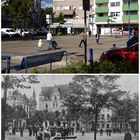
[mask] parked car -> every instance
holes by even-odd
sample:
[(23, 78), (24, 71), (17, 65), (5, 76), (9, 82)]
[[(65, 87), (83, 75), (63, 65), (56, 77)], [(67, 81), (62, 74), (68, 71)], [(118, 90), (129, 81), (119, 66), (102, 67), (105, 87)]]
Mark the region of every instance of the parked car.
[(16, 32), (20, 34), (22, 36), (30, 35), (28, 34), (30, 33), (28, 29), (16, 29)]
[(138, 65), (139, 60), (138, 62), (139, 52), (139, 46), (138, 37), (139, 36), (135, 37), (132, 38), (128, 41), (126, 46), (123, 46), (118, 48), (114, 47), (116, 48), (111, 48), (110, 50), (104, 51), (100, 57), (100, 61), (103, 61), (108, 60), (114, 62), (119, 62), (123, 59), (125, 59), (129, 62), (131, 61), (132, 63), (132, 61), (136, 64)]
[(47, 29), (43, 28), (40, 28), (36, 30), (37, 34), (37, 36), (46, 36), (48, 32)]
[(11, 38), (10, 37), (10, 35), (2, 31), (1, 32), (1, 39), (4, 40)]
[(20, 34), (16, 32), (13, 28), (2, 28), (1, 31), (6, 34), (9, 34), (10, 37), (20, 37)]

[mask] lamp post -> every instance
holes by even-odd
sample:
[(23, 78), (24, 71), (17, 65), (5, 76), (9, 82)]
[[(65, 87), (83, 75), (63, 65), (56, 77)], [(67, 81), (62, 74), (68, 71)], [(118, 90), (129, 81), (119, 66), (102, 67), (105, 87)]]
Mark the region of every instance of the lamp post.
[(128, 40), (130, 40), (130, 4), (131, 0), (128, 0)]

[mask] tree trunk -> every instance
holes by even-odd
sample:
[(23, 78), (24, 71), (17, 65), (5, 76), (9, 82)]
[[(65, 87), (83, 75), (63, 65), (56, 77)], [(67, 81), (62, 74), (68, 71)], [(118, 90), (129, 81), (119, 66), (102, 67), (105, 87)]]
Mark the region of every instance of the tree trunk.
[(96, 140), (97, 127), (97, 123), (98, 113), (96, 110), (95, 114), (95, 118), (94, 131), (94, 140)]
[(2, 131), (2, 140), (5, 140), (5, 128), (6, 122), (5, 124), (7, 115), (6, 110), (6, 106), (7, 92), (7, 88), (5, 88), (4, 91), (4, 100), (3, 107), (1, 107), (5, 109), (4, 110), (2, 113), (2, 127), (1, 125)]

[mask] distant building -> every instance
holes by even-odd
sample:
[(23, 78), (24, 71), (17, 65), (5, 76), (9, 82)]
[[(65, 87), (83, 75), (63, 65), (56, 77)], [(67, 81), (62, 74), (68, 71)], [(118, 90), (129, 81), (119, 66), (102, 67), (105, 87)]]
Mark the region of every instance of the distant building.
[[(70, 90), (69, 86), (67, 85), (54, 85), (56, 86), (48, 87), (43, 87), (41, 88), (41, 92), (39, 96), (39, 110), (43, 110), (48, 109), (49, 112), (59, 111), (59, 112), (63, 111), (61, 110), (66, 108), (62, 107), (62, 103), (67, 95), (69, 94)], [(98, 118), (98, 126), (97, 124), (98, 129), (103, 128), (105, 130), (107, 129), (105, 128), (112, 127), (111, 117), (112, 115), (112, 111), (108, 109), (104, 108), (105, 109), (102, 109), (100, 114)], [(77, 125), (78, 125), (77, 129), (80, 130), (80, 129), (83, 125), (83, 123), (79, 120)], [(93, 130), (94, 128), (94, 123), (93, 123), (90, 125), (90, 129)]]
[[(61, 28), (66, 29), (64, 30), (68, 33), (66, 34), (71, 34), (73, 32), (77, 33), (84, 29), (85, 28), (84, 21), (84, 15), (83, 4), (83, 0), (53, 0), (53, 10), (56, 14), (54, 15), (58, 16), (61, 12), (64, 15), (66, 22), (65, 24), (61, 25)], [(87, 21), (88, 31), (91, 30), (92, 30), (95, 35), (96, 30), (95, 25), (95, 21), (94, 12), (95, 14), (94, 7), (94, 0), (93, 0), (91, 1), (90, 2), (90, 11), (87, 11)], [(54, 23), (51, 27), (53, 28), (57, 28), (59, 25)]]
[[(94, 36), (98, 31), (102, 35), (110, 35), (111, 33), (117, 35), (128, 34), (129, 18), (129, 13), (130, 15), (130, 28), (131, 32), (134, 29), (138, 30), (139, 22), (139, 16), (138, 18), (139, 12), (139, 1), (137, 0), (131, 0), (130, 3), (130, 9), (129, 7), (128, 0), (90, 0), (90, 11), (87, 11), (87, 28)], [(66, 33), (77, 32), (81, 30), (79, 29), (84, 29), (84, 17), (83, 4), (82, 0), (53, 0), (53, 10), (56, 14), (57, 17), (61, 11), (63, 13), (65, 17), (66, 23), (60, 26), (63, 28), (68, 32)], [(60, 25), (55, 23), (50, 27), (55, 28), (56, 28)]]
[(62, 101), (64, 101), (64, 99), (69, 92), (70, 90), (68, 86), (69, 85), (56, 85), (53, 87), (43, 87), (41, 88), (41, 92), (39, 96), (39, 110), (43, 110), (47, 109), (48, 111), (52, 111), (52, 112), (56, 111), (60, 111), (61, 112), (63, 108), (62, 105)]
[(27, 119), (28, 119), (32, 116), (34, 115), (36, 108), (37, 104), (36, 99), (35, 90), (33, 91), (33, 95), (30, 99), (26, 97), (28, 96), (24, 95), (26, 94), (22, 95), (19, 90), (14, 90), (14, 91), (9, 93), (9, 95), (7, 99), (7, 104), (12, 107), (16, 109), (18, 107), (22, 107), (25, 111), (27, 115), (27, 118), (16, 118), (16, 117), (15, 115), (15, 119), (8, 123), (11, 123), (17, 127), (17, 128), (21, 128), (19, 127), (24, 125), (25, 129), (26, 128), (27, 124)]

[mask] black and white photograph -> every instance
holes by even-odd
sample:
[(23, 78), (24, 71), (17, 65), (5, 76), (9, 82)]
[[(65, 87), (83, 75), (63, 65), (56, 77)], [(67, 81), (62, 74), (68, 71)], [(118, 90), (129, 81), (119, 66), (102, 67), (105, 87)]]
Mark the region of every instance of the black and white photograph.
[(74, 140), (138, 140), (139, 134), (139, 128), (138, 124), (139, 120), (139, 108), (138, 110), (139, 102), (139, 75), (76, 75), (69, 75), (1, 75), (1, 139), (4, 140)]

